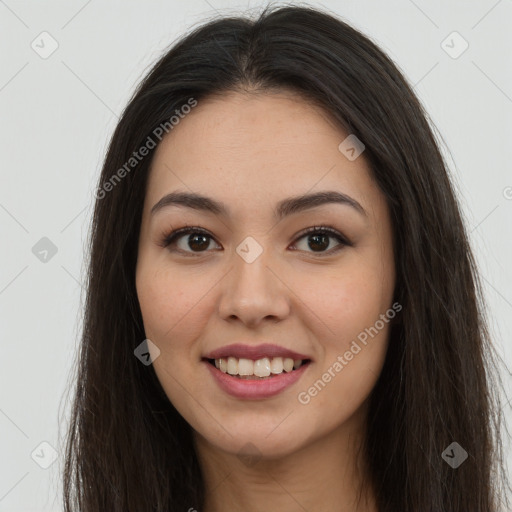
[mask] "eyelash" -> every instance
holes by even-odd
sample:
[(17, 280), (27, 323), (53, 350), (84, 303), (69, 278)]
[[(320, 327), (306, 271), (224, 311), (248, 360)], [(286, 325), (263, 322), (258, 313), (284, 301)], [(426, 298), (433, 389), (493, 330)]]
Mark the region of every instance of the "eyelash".
[[(351, 246), (352, 244), (338, 231), (332, 227), (327, 225), (320, 226), (314, 226), (307, 229), (300, 233), (296, 239), (297, 241), (306, 236), (312, 234), (327, 234), (341, 243), (335, 247), (325, 252), (311, 252), (321, 256), (324, 255), (331, 255), (338, 252), (346, 246)], [(165, 233), (162, 237), (161, 241), (158, 245), (164, 248), (167, 248), (173, 244), (182, 236), (193, 233), (196, 234), (202, 234), (212, 239), (215, 238), (205, 230), (197, 226), (190, 226), (186, 225), (185, 227)], [(194, 252), (184, 251), (180, 249), (177, 249), (178, 252), (184, 253), (193, 257), (200, 256), (207, 251)]]

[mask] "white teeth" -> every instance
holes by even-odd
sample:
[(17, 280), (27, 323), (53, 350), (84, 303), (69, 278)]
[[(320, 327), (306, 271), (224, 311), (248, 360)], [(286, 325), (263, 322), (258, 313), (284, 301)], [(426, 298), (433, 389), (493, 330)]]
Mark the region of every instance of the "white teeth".
[(254, 375), (258, 376), (259, 377), (267, 377), (271, 374), (270, 367), (270, 362), (268, 358), (264, 358), (258, 360), (254, 362)]
[(239, 375), (245, 377), (255, 376), (262, 378), (280, 374), (284, 371), (288, 373), (302, 366), (302, 359), (294, 360), (290, 358), (275, 357), (271, 358), (266, 357), (255, 361), (243, 358), (238, 359), (234, 357), (215, 359), (215, 366), (223, 372), (232, 375)]
[(283, 361), (284, 371), (289, 372), (290, 372), (293, 370), (294, 360), (290, 358), (284, 358)]
[(228, 359), (227, 366), (227, 373), (231, 374), (232, 375), (237, 375), (238, 373), (238, 361), (237, 359), (233, 357), (229, 357)]
[(238, 374), (244, 376), (249, 375), (253, 375), (254, 373), (254, 364), (252, 360), (248, 359), (241, 358), (238, 362)]
[(270, 365), (272, 374), (278, 374), (282, 373), (284, 368), (283, 363), (283, 358), (279, 357), (274, 357), (276, 358), (272, 358)]

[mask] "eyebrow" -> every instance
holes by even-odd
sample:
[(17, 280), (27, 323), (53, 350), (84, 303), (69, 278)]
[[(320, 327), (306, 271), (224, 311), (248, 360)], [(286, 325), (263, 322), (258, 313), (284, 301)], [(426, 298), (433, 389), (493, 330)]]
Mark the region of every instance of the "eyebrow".
[[(289, 215), (330, 203), (335, 203), (350, 206), (363, 216), (368, 216), (363, 207), (353, 198), (343, 193), (335, 191), (323, 191), (316, 193), (292, 197), (283, 200), (278, 203), (273, 213), (276, 218), (281, 219)], [(151, 209), (151, 216), (166, 207), (173, 206), (185, 207), (228, 217), (230, 216), (230, 212), (227, 206), (220, 202), (212, 198), (195, 193), (188, 192), (174, 191), (162, 197)]]

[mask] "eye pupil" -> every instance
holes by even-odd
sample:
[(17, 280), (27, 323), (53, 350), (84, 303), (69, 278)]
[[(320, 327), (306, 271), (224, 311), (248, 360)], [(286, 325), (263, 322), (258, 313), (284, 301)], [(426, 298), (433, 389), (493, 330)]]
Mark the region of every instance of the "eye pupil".
[[(188, 238), (189, 247), (192, 249), (196, 249), (201, 250), (208, 248), (209, 242), (209, 240), (207, 236), (202, 234), (190, 234)], [(199, 239), (197, 238), (202, 238), (203, 245), (200, 242), (199, 246), (194, 247), (195, 242), (192, 240)]]
[[(315, 250), (314, 246), (320, 242), (320, 246), (319, 251), (326, 249), (329, 245), (329, 236), (326, 234), (313, 234), (315, 235), (310, 235), (310, 240), (314, 240), (313, 245), (313, 247), (311, 243), (308, 244), (311, 249)], [(323, 241), (319, 242), (320, 238)]]

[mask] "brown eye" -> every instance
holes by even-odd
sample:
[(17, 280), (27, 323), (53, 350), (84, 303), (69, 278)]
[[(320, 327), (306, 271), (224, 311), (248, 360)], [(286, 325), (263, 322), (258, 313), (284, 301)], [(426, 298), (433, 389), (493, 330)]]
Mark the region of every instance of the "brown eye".
[[(208, 236), (201, 233), (193, 233), (188, 235), (188, 237), (185, 242), (185, 246), (189, 247), (195, 251), (203, 251), (207, 249), (210, 243), (210, 239)], [(183, 237), (178, 237), (179, 239)]]
[[(189, 252), (193, 253), (200, 252), (204, 252), (208, 249), (211, 240), (213, 240), (212, 236), (202, 229), (193, 227), (187, 227), (172, 232), (164, 237), (161, 244), (162, 247), (177, 246), (179, 251), (184, 252)], [(185, 240), (179, 246), (181, 239)], [(187, 239), (184, 235), (188, 235)]]
[[(310, 228), (300, 236), (298, 240), (302, 239), (306, 239), (307, 243), (306, 248), (300, 249), (309, 252), (308, 249), (312, 252), (323, 253), (330, 253), (335, 252), (350, 244), (339, 232), (331, 228), (324, 226), (319, 226), (317, 227)], [(339, 243), (329, 248), (332, 239), (336, 240)]]
[[(199, 227), (187, 226), (187, 227), (175, 230), (165, 235), (159, 245), (170, 250), (191, 255), (199, 255), (208, 251), (210, 244), (214, 239), (207, 231)], [(327, 254), (331, 254), (340, 250), (344, 247), (353, 245), (339, 232), (328, 226), (316, 226), (305, 230), (297, 240), (305, 239), (308, 243), (302, 248), (298, 249), (306, 252), (316, 253), (320, 255)], [(333, 245), (332, 240), (339, 242)]]

